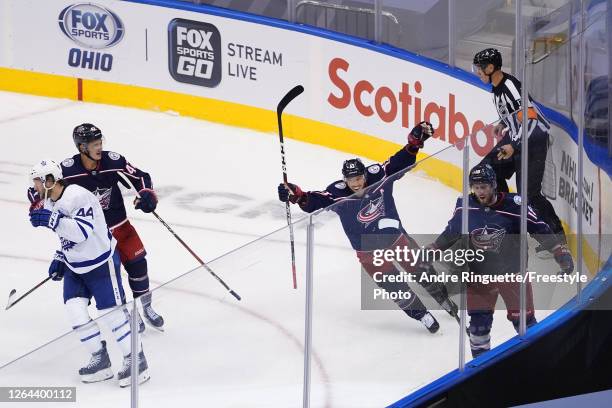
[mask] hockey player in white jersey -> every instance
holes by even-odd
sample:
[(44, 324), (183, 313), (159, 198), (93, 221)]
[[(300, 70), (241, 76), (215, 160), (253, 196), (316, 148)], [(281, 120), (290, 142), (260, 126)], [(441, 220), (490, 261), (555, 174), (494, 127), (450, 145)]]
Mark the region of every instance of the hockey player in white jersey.
[[(63, 293), (65, 306), (73, 329), (92, 356), (88, 364), (79, 370), (82, 382), (89, 383), (107, 380), (114, 377), (105, 341), (101, 337), (99, 326), (88, 314), (89, 299), (94, 298), (102, 321), (112, 332), (123, 354), (123, 365), (117, 375), (121, 387), (130, 386), (131, 359), (131, 330), (129, 314), (126, 308), (116, 306), (125, 304), (125, 296), (121, 282), (119, 255), (115, 249), (116, 241), (108, 229), (102, 209), (96, 196), (84, 188), (77, 185), (66, 186), (63, 182), (61, 167), (52, 160), (43, 160), (33, 166), (30, 176), (35, 189), (44, 199), (43, 206), (30, 211), (30, 221), (34, 227), (47, 227), (58, 235), (62, 248), (56, 252), (49, 269), (49, 274), (53, 280), (64, 280)], [(149, 379), (147, 363), (141, 345), (138, 353), (139, 369), (139, 383)]]

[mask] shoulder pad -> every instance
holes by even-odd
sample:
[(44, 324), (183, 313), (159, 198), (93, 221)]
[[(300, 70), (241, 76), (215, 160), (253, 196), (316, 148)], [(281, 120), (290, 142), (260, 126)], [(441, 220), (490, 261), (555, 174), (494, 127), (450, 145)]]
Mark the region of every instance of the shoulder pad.
[(330, 192), (333, 196), (337, 197), (338, 196), (345, 196), (346, 194), (347, 186), (345, 182), (341, 180), (337, 180), (329, 185), (328, 187), (327, 185), (326, 191)]
[(367, 171), (372, 174), (377, 174), (381, 171), (381, 167), (379, 164), (375, 164), (367, 167)]
[(109, 158), (116, 161), (117, 160), (121, 159), (121, 155), (115, 152), (111, 151), (106, 151), (108, 152), (105, 152)]

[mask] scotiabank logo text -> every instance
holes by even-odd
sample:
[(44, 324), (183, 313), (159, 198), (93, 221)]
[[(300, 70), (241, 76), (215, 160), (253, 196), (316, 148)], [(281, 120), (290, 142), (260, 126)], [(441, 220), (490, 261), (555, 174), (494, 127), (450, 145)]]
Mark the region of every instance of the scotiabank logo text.
[(114, 46), (122, 40), (124, 33), (124, 26), (119, 17), (107, 8), (90, 3), (78, 3), (65, 8), (59, 13), (58, 21), (61, 31), (78, 46), (90, 49), (71, 48), (68, 57), (68, 63), (71, 67), (107, 71), (112, 69), (113, 58), (112, 54), (96, 51)]
[[(457, 109), (455, 95), (449, 92), (447, 105), (441, 105), (434, 102), (425, 103), (419, 95), (424, 91), (420, 81), (415, 81), (413, 85), (402, 81), (399, 89), (395, 91), (388, 87), (382, 86), (376, 89), (368, 80), (360, 80), (352, 84), (343, 78), (350, 68), (350, 63), (341, 58), (335, 58), (330, 61), (328, 68), (328, 74), (331, 82), (335, 87), (329, 94), (327, 100), (330, 105), (338, 109), (345, 109), (353, 104), (356, 110), (365, 117), (374, 117), (386, 123), (392, 123), (401, 117), (401, 127), (408, 129), (423, 120), (431, 121), (436, 128), (434, 137), (452, 144), (459, 142), (469, 134), (472, 147), (476, 153), (482, 156), (489, 152), (496, 143), (492, 126), (486, 124), (480, 120), (476, 120), (470, 125), (465, 115)], [(477, 138), (476, 134), (481, 131), (486, 134), (486, 138)], [(462, 130), (457, 133), (457, 127)]]
[(169, 25), (169, 70), (172, 77), (177, 81), (207, 87), (215, 87), (221, 82), (221, 38), (219, 30), (213, 24), (182, 19), (173, 19)]

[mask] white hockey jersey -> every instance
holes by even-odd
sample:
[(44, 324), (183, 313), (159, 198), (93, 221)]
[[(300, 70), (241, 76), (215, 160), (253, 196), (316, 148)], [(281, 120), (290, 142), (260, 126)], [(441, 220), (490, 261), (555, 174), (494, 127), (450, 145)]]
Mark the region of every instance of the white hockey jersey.
[(66, 265), (75, 273), (82, 274), (89, 272), (108, 260), (112, 255), (116, 245), (116, 241), (108, 229), (102, 209), (96, 196), (84, 188), (73, 184), (65, 187), (60, 197), (55, 202), (48, 198), (44, 204), (44, 208), (52, 211), (51, 220), (61, 217), (55, 231), (59, 238), (66, 261)]

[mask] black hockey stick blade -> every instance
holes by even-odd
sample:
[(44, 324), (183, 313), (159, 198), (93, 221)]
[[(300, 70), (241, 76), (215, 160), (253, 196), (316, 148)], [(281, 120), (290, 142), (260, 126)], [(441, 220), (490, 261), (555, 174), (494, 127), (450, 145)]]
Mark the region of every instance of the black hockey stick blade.
[(280, 115), (289, 103), (298, 96), (304, 91), (304, 87), (302, 85), (298, 85), (293, 88), (282, 98), (277, 107), (277, 114)]
[(13, 299), (15, 294), (16, 294), (16, 289), (12, 289), (10, 292), (8, 299), (8, 302), (6, 307), (5, 310), (8, 310), (11, 306), (12, 308), (13, 303)]

